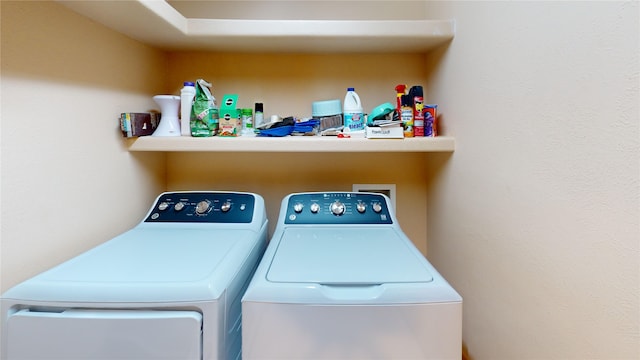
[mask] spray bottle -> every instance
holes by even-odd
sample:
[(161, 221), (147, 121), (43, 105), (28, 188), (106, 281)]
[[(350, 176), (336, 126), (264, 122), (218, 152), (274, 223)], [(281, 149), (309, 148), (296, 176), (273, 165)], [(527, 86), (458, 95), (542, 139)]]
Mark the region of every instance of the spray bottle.
[(413, 110), (414, 114), (413, 123), (414, 137), (420, 137), (424, 136), (424, 129), (425, 131), (424, 122), (424, 101), (423, 90), (422, 86), (412, 86), (409, 92), (410, 97), (413, 104)]
[(400, 84), (395, 86), (395, 88), (397, 100), (396, 103), (396, 109), (398, 114), (401, 114), (402, 108), (401, 110), (402, 105), (401, 100), (402, 96), (406, 95), (407, 85)]

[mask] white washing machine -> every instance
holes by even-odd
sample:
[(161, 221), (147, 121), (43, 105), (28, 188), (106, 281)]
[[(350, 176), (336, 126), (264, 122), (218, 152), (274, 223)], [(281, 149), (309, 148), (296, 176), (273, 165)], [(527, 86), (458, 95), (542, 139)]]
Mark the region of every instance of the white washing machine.
[(276, 229), (259, 266), (242, 300), (243, 316), (243, 359), (460, 359), (462, 344), (462, 298), (424, 257), (402, 231), (386, 196), (372, 193), (342, 192), (293, 193), (283, 199)]
[(241, 355), (241, 297), (266, 247), (267, 235), (267, 222), (263, 197), (255, 194), (235, 192), (169, 192), (160, 195), (143, 221), (132, 229), (86, 252), (11, 288), (1, 297), (2, 359), (181, 359), (238, 359)]

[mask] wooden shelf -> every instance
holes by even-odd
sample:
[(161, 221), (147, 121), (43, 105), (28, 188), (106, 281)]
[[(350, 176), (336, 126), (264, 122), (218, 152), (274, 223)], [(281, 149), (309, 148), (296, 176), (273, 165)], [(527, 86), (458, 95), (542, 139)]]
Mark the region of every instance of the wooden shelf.
[(207, 138), (185, 137), (158, 137), (146, 136), (129, 140), (129, 151), (178, 152), (453, 152), (455, 148), (455, 141), (453, 137), (386, 139), (344, 138), (317, 136), (260, 137), (213, 137)]
[(292, 20), (186, 18), (166, 1), (159, 0), (155, 1), (94, 1), (56, 0), (61, 4), (112, 29), (144, 43), (161, 49), (173, 51), (195, 50), (214, 51), (325, 53), (377, 53), (398, 51), (416, 53), (426, 52), (453, 39), (455, 31), (455, 24), (453, 20)]

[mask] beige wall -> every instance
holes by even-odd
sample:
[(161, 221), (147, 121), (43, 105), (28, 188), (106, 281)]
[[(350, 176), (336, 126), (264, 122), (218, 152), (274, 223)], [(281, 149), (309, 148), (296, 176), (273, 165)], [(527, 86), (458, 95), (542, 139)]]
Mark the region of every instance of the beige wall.
[(25, 2), (1, 1), (1, 122), (1, 209), (0, 270), (2, 291), (19, 282), (108, 239), (139, 222), (151, 202), (164, 185), (158, 174), (162, 174), (165, 159), (159, 154), (129, 154), (123, 144), (118, 129), (118, 116), (121, 111), (144, 111), (154, 106), (150, 95), (163, 90), (166, 65), (164, 54), (119, 35), (73, 13), (53, 2)]
[(429, 82), (431, 92), (442, 105), (443, 120), (448, 133), (456, 137), (456, 151), (448, 162), (432, 157), (434, 166), (444, 166), (430, 182), (428, 197), (428, 246), (431, 261), (464, 297), (464, 340), (473, 359), (640, 359), (639, 318), (640, 255), (639, 192), (639, 48), (638, 1), (630, 2), (452, 2), (430, 3), (430, 16), (456, 19), (456, 36)]

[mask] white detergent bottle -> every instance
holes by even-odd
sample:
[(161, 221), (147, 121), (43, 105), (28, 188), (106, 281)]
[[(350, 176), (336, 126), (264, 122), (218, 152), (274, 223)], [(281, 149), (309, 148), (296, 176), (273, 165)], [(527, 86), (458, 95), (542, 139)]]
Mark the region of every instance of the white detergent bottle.
[(191, 132), (190, 119), (193, 102), (196, 92), (195, 83), (191, 82), (183, 82), (184, 87), (181, 90), (181, 101), (180, 105), (181, 111), (181, 117), (180, 121), (181, 129), (181, 136), (191, 136)]
[(359, 97), (354, 88), (348, 88), (344, 101), (343, 106), (343, 115), (344, 125), (345, 129), (348, 128), (350, 132), (359, 131), (364, 131), (365, 124), (362, 104)]

